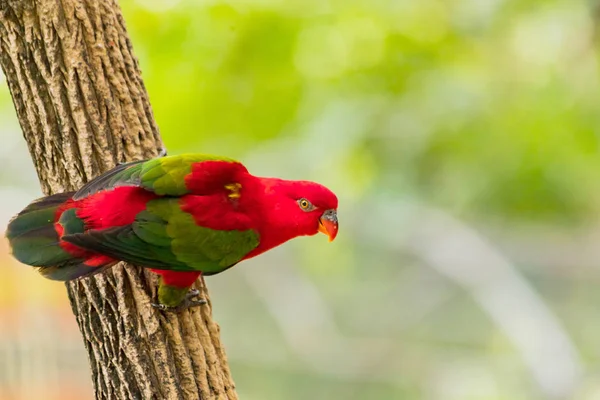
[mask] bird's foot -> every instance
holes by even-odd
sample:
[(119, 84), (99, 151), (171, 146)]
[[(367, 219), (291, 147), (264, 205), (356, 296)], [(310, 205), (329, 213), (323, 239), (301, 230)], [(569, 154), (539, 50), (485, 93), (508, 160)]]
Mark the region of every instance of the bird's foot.
[(188, 292), (183, 300), (178, 305), (173, 307), (169, 306), (159, 303), (152, 303), (151, 305), (156, 308), (162, 311), (168, 311), (178, 313), (192, 307), (203, 305), (208, 303), (205, 299), (200, 299), (196, 300), (192, 299), (200, 295), (200, 291), (196, 289), (193, 289)]

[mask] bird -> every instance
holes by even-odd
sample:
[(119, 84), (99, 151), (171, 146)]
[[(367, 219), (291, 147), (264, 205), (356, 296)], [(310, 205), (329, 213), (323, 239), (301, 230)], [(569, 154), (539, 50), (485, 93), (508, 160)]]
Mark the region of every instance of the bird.
[(338, 198), (331, 190), (316, 182), (253, 176), (240, 161), (225, 157), (196, 153), (160, 157), (121, 164), (91, 180), (77, 191), (54, 194), (35, 200), (9, 221), (6, 232), (12, 255), (20, 262), (35, 267), (45, 277), (52, 280), (67, 281), (87, 277), (106, 270), (121, 261), (149, 269), (159, 275), (158, 302), (151, 304), (158, 309), (178, 312), (207, 302), (203, 299), (195, 299), (200, 292), (190, 289), (200, 275), (208, 276), (220, 273), (243, 261), (259, 255), (299, 236), (311, 236), (321, 232), (333, 242), (338, 232)]

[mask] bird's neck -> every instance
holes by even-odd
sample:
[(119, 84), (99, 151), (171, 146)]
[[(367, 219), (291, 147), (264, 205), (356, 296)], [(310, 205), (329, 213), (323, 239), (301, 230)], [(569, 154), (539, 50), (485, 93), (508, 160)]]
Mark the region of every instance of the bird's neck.
[(253, 257), (280, 245), (291, 239), (300, 236), (295, 226), (289, 224), (284, 198), (289, 181), (275, 178), (253, 177), (253, 181), (245, 183), (248, 187), (249, 191), (245, 193), (249, 195), (244, 203), (244, 207), (246, 211), (256, 223), (256, 229), (260, 236), (260, 243), (258, 247), (248, 254), (247, 259)]

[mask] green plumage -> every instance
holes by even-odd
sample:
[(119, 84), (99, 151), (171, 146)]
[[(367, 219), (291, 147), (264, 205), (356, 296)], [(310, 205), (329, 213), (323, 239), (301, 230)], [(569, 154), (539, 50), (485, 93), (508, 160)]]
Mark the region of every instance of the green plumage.
[(190, 174), (193, 164), (208, 161), (221, 161), (237, 163), (234, 159), (203, 154), (186, 154), (175, 156), (170, 156), (143, 161), (138, 161), (121, 165), (103, 175), (96, 178), (81, 188), (74, 196), (75, 200), (82, 199), (93, 193), (121, 186), (137, 186), (162, 196), (179, 196), (189, 193), (186, 183), (185, 177)]
[(201, 271), (206, 275), (218, 273), (238, 262), (259, 244), (258, 234), (253, 230), (239, 230), (221, 231), (203, 227), (197, 225), (192, 215), (181, 210), (178, 201), (174, 199), (167, 200), (156, 200), (149, 202), (146, 211), (153, 219), (152, 223), (148, 222), (144, 224), (134, 224), (134, 230), (141, 232), (137, 235), (141, 237), (148, 234), (156, 236), (171, 238), (170, 249), (177, 259), (193, 270)]
[(89, 230), (82, 234), (67, 234), (63, 239), (75, 245), (101, 253), (117, 259), (124, 259), (133, 263), (157, 269), (165, 269), (177, 271), (201, 271), (207, 275), (215, 274), (228, 268), (238, 262), (259, 244), (258, 234), (252, 230), (236, 231), (219, 231), (197, 225), (192, 215), (181, 210), (177, 197), (191, 192), (186, 186), (186, 177), (190, 176), (194, 164), (209, 161), (222, 161), (230, 163), (238, 162), (229, 158), (200, 154), (188, 154), (160, 158), (122, 165), (90, 182), (74, 195), (75, 199), (85, 197), (96, 192), (122, 186), (137, 186), (165, 197), (150, 201), (144, 211), (139, 213), (131, 225), (100, 230)]
[(185, 182), (185, 177), (191, 173), (192, 164), (208, 161), (216, 161), (237, 162), (236, 160), (203, 154), (189, 154), (185, 155), (159, 158), (148, 161), (141, 165), (140, 185), (146, 189), (154, 192), (159, 195), (180, 196), (189, 192)]
[(77, 216), (77, 212), (75, 208), (71, 208), (63, 212), (60, 217), (58, 222), (63, 228), (63, 234), (66, 235), (79, 233), (83, 233), (85, 229), (85, 225), (84, 221)]
[(33, 202), (10, 221), (6, 231), (6, 236), (11, 245), (12, 253), (15, 258), (23, 263), (39, 267), (47, 267), (75, 262), (72, 257), (58, 245), (59, 238), (54, 228), (55, 217), (58, 207), (68, 199), (72, 193), (66, 193), (46, 197)]
[(181, 303), (185, 299), (189, 292), (189, 288), (181, 288), (174, 286), (164, 284), (161, 279), (158, 291), (158, 295), (160, 302), (166, 306), (171, 307), (175, 307)]
[(181, 210), (178, 199), (172, 198), (162, 198), (148, 202), (146, 210), (138, 214), (134, 222), (130, 225), (65, 236), (64, 240), (79, 246), (96, 251), (117, 259), (124, 259), (136, 264), (158, 269), (178, 271), (200, 271), (207, 275), (219, 273), (238, 262), (259, 244), (258, 234), (253, 230), (242, 230), (220, 231), (196, 225), (192, 215)]
[[(7, 228), (6, 236), (10, 243), (13, 256), (22, 263), (38, 267), (38, 271), (48, 279), (63, 281), (74, 279), (95, 274), (111, 266), (110, 265), (100, 268), (85, 265), (83, 259), (74, 257), (59, 246), (59, 238), (54, 226), (57, 211), (60, 206), (70, 199), (73, 192), (57, 194), (40, 199), (33, 202), (11, 220)], [(83, 232), (83, 222), (76, 216), (74, 208), (62, 213), (59, 223), (64, 226), (65, 232)]]

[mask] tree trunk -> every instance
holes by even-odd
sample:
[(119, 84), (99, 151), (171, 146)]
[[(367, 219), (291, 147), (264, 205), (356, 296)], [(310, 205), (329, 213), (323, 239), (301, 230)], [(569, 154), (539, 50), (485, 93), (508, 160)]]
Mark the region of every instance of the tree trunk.
[[(156, 156), (162, 144), (117, 0), (0, 0), (0, 60), (23, 132), (45, 194), (75, 189), (93, 177), (111, 168), (119, 161), (129, 161)], [(212, 321), (210, 304), (177, 314), (158, 312), (149, 305), (156, 297), (156, 276), (142, 269), (120, 264), (108, 272), (67, 284), (69, 298), (87, 349), (97, 399), (233, 399), (237, 398), (216, 322)], [(203, 280), (196, 283), (204, 297), (209, 300)]]

